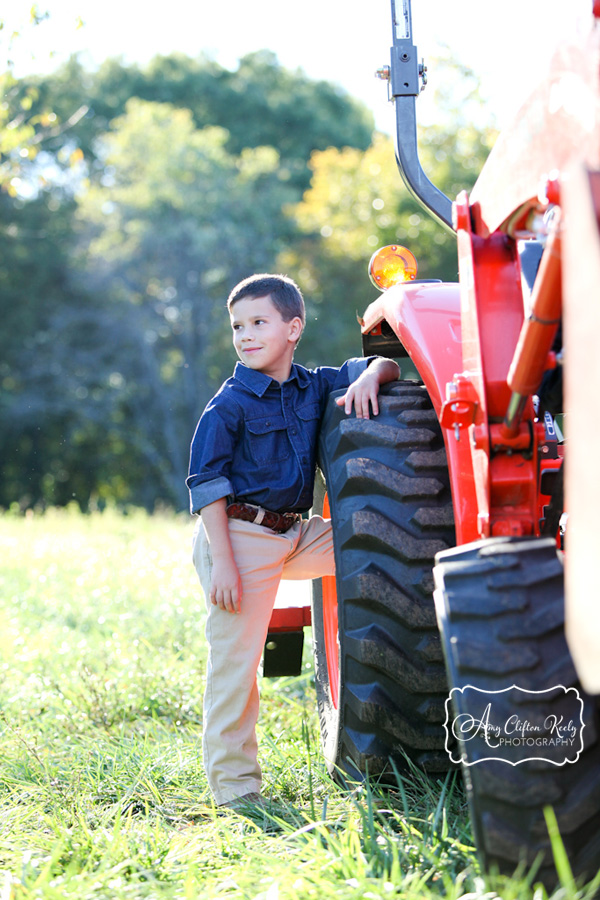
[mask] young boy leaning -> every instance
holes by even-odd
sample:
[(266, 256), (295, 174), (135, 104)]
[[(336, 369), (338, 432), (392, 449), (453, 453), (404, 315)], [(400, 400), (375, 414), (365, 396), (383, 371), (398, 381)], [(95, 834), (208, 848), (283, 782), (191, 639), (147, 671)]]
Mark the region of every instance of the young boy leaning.
[(234, 346), (241, 361), (204, 410), (193, 437), (188, 478), (192, 514), (201, 514), (194, 533), (193, 558), (207, 601), (206, 633), (209, 649), (204, 700), (203, 754), (208, 781), (217, 805), (231, 806), (260, 800), (261, 770), (257, 760), (258, 668), (280, 579), (312, 579), (335, 573), (331, 524), (319, 516), (301, 517), (312, 505), (319, 424), (331, 390), (347, 390), (336, 402), (361, 419), (377, 413), (379, 385), (399, 378), (397, 363), (378, 357), (348, 360), (339, 368), (325, 367), (309, 370), (292, 362), (305, 322), (304, 300), (295, 282), (283, 275), (255, 275), (236, 285), (228, 299)]

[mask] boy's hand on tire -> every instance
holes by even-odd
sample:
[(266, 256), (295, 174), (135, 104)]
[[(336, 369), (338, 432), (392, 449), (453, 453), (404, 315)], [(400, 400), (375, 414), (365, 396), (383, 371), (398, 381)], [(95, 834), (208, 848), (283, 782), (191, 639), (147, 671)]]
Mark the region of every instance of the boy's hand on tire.
[(370, 405), (374, 415), (378, 415), (379, 411), (378, 398), (379, 380), (376, 374), (367, 370), (361, 374), (357, 380), (350, 385), (345, 395), (335, 399), (338, 406), (344, 405), (345, 412), (348, 416), (354, 407), (357, 418), (370, 418)]

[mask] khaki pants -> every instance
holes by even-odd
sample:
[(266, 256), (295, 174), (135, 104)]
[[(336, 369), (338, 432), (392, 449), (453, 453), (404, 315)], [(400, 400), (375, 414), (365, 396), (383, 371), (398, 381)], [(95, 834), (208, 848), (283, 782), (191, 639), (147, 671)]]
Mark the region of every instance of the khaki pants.
[[(218, 805), (250, 792), (259, 791), (262, 779), (257, 757), (256, 725), (259, 705), (257, 672), (280, 579), (301, 580), (334, 574), (333, 544), (330, 521), (315, 516), (294, 525), (286, 534), (277, 535), (266, 527), (235, 519), (229, 519), (230, 538), (242, 583), (241, 613), (228, 613), (207, 602), (206, 634), (209, 650), (204, 701), (203, 736), (204, 763), (209, 783)], [(212, 567), (210, 546), (200, 518), (194, 534), (193, 559), (206, 599), (209, 595)]]

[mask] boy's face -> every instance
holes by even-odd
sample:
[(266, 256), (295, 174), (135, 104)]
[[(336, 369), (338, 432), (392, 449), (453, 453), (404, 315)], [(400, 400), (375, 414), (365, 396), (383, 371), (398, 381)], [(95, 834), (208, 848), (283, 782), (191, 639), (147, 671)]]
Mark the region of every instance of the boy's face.
[(281, 383), (289, 377), (294, 350), (302, 331), (302, 324), (300, 318), (295, 318), (288, 322), (284, 321), (280, 313), (272, 303), (270, 295), (259, 297), (241, 299), (233, 305), (230, 315), (233, 332), (233, 343), (240, 360), (250, 368), (265, 373)]

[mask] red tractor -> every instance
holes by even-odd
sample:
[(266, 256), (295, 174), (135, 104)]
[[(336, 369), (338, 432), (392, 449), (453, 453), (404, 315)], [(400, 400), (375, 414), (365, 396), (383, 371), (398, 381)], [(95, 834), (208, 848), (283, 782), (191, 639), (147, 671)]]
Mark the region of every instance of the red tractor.
[[(312, 611), (317, 693), (323, 748), (331, 771), (355, 777), (377, 776), (415, 764), (434, 774), (461, 765), (478, 850), (485, 868), (512, 873), (520, 863), (539, 866), (538, 877), (549, 884), (556, 881), (549, 836), (554, 816), (575, 876), (593, 878), (600, 865), (600, 639), (595, 564), (599, 541), (600, 476), (594, 476), (592, 455), (599, 419), (592, 414), (600, 386), (600, 358), (595, 339), (600, 327), (600, 1), (590, 9), (590, 31), (581, 44), (559, 48), (548, 80), (534, 93), (511, 128), (500, 136), (470, 196), (463, 192), (453, 203), (425, 177), (417, 153), (415, 104), (424, 74), (412, 36), (410, 0), (392, 0), (393, 40), (390, 65), (383, 70), (397, 115), (397, 161), (404, 183), (435, 218), (457, 234), (460, 283), (418, 282), (409, 252), (393, 247), (374, 257), (371, 273), (385, 291), (366, 311), (362, 320), (363, 352), (393, 357), (414, 374), (383, 392), (380, 416), (370, 420), (347, 419), (332, 401), (323, 423), (320, 458), (322, 476), (316, 509), (331, 513), (335, 538), (336, 576), (314, 586)], [(281, 631), (308, 623), (306, 610), (275, 610), (269, 645), (274, 649)], [(566, 454), (554, 417), (564, 411), (568, 438)]]

